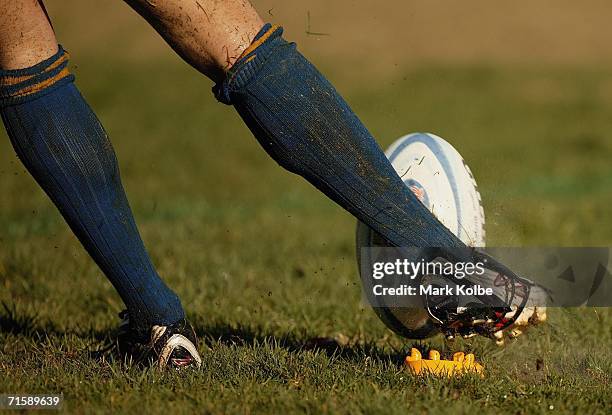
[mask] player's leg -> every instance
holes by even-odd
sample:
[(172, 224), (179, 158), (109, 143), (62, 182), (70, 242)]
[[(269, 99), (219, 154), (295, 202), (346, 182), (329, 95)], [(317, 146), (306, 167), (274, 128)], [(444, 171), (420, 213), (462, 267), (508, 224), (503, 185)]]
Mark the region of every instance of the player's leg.
[(174, 49), (194, 67), (217, 82), (216, 93), (220, 100), (235, 107), (266, 151), (282, 166), (301, 175), (339, 204), (382, 235), (395, 246), (454, 247), (464, 245), (434, 217), (403, 184), (375, 140), (330, 83), (290, 44), (281, 37), (282, 28), (266, 26), (247, 0), (200, 0), (196, 1), (174, 0), (160, 1), (124, 0), (149, 21)]
[(17, 154), (28, 170), (52, 200), (83, 245), (115, 287), (126, 305), (130, 316), (131, 335), (148, 341), (153, 326), (171, 327), (184, 322), (184, 313), (178, 298), (159, 277), (143, 245), (120, 180), (117, 159), (103, 127), (74, 84), (74, 77), (68, 70), (68, 55), (57, 43), (52, 29), (41, 4), (32, 0), (0, 0), (0, 113), (10, 139)]
[(428, 253), (440, 253), (447, 261), (470, 260), (471, 255), (462, 242), (436, 219), (403, 183), (373, 137), (334, 88), (316, 68), (289, 43), (282, 38), (282, 28), (265, 25), (247, 0), (169, 0), (163, 1), (141, 0), (124, 0), (152, 24), (174, 49), (193, 66), (217, 82), (214, 91), (219, 101), (233, 105), (265, 150), (283, 167), (302, 176), (340, 205), (396, 246), (435, 248)]

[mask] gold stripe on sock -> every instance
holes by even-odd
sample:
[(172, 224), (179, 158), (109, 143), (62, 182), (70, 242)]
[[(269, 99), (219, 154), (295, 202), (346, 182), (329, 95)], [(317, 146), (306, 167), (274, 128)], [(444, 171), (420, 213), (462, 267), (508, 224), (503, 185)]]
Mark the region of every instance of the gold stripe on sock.
[[(32, 75), (12, 76), (0, 77), (0, 87), (3, 87), (15, 85), (19, 83), (27, 81), (40, 74), (34, 74)], [(56, 68), (63, 63), (69, 59), (69, 54), (66, 52), (44, 70), (43, 73), (48, 72)]]
[(32, 85), (23, 89), (18, 92), (15, 96), (25, 96), (33, 94), (51, 86), (60, 80), (70, 75), (68, 68), (64, 68), (56, 75), (37, 84)]
[(0, 77), (0, 87), (5, 87), (15, 85), (19, 83), (24, 82), (34, 77), (36, 75), (26, 75), (22, 76), (14, 77), (9, 76), (5, 77)]
[(45, 72), (48, 72), (56, 68), (60, 65), (65, 62), (69, 59), (69, 54), (66, 52), (64, 52), (61, 57), (54, 62), (45, 69)]
[(238, 61), (252, 52), (267, 40), (275, 30), (279, 28), (279, 25), (272, 25), (269, 30), (258, 39), (254, 42), (246, 49), (242, 53), (237, 60)]

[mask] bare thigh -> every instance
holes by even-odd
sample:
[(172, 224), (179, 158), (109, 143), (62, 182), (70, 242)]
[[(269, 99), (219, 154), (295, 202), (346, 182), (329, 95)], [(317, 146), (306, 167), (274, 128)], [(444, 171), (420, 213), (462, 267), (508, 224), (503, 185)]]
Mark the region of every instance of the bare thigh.
[(0, 69), (19, 69), (32, 66), (53, 55), (58, 49), (57, 41), (53, 29), (45, 12), (42, 1), (36, 0), (0, 0)]

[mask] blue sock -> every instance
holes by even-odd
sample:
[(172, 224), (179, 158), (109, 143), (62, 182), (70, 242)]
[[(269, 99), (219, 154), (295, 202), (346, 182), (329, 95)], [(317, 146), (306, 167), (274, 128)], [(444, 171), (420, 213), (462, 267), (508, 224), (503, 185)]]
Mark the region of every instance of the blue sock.
[(122, 186), (115, 153), (101, 124), (73, 83), (74, 77), (67, 69), (68, 55), (60, 48), (57, 54), (29, 69), (0, 71), (0, 112), (9, 137), (18, 156), (29, 171), (55, 204), (80, 241), (115, 287), (127, 307), (133, 329), (142, 334), (154, 324), (167, 325), (184, 318), (184, 313), (178, 298), (158, 276), (142, 242)]
[(296, 50), (295, 44), (286, 42), (282, 37), (282, 29), (267, 24), (259, 33), (251, 45), (232, 68), (223, 82), (215, 86), (214, 93), (220, 101), (234, 106), (265, 150), (283, 167), (302, 176), (329, 197), (380, 234), (394, 246), (419, 247), (459, 248), (465, 245), (431, 214), (402, 182), (376, 141), (325, 77)]

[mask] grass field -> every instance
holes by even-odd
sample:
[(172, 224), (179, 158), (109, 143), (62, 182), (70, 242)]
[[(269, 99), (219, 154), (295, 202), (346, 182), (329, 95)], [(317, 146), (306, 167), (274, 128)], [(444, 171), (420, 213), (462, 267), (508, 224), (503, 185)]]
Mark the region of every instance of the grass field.
[[(66, 409), (75, 413), (283, 413), (287, 412), (390, 413), (609, 413), (612, 409), (612, 312), (608, 309), (551, 309), (550, 323), (501, 349), (482, 338), (448, 345), (438, 337), (424, 343), (445, 350), (473, 350), (487, 368), (486, 378), (420, 379), (409, 375), (400, 364), (412, 344), (390, 333), (360, 301), (360, 287), (354, 255), (354, 220), (298, 177), (285, 172), (269, 159), (231, 109), (215, 102), (210, 93), (210, 83), (173, 57), (131, 59), (118, 52), (100, 36), (100, 55), (75, 41), (78, 85), (101, 118), (118, 153), (125, 186), (144, 239), (161, 275), (180, 295), (200, 337), (203, 368), (195, 374), (159, 373), (91, 359), (87, 352), (101, 346), (117, 323), (116, 313), (123, 309), (119, 298), (77, 242), (57, 212), (17, 160), (3, 131), (0, 135), (0, 325), (0, 392), (64, 392)], [(455, 63), (426, 61), (418, 66), (404, 61), (383, 74), (368, 79), (343, 77), (343, 69), (318, 56), (314, 56), (384, 147), (406, 132), (431, 131), (448, 139), (464, 156), (478, 180), (487, 216), (487, 234), (489, 245), (608, 246), (612, 238), (612, 84), (611, 67), (594, 59), (557, 64), (544, 60), (536, 65), (501, 63), (495, 59), (459, 60)], [(313, 347), (313, 338), (343, 338), (344, 347)], [(65, 45), (69, 48), (79, 26), (67, 24)], [(131, 47), (157, 51), (157, 47), (143, 44)]]

